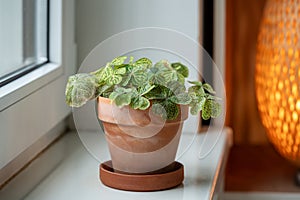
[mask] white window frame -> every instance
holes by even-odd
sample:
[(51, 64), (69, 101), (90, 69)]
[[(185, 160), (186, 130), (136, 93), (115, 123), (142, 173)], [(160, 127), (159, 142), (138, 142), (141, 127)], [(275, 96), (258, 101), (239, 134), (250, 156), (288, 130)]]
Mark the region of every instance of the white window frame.
[(63, 1), (61, 0), (50, 0), (49, 49), (49, 60), (50, 62), (10, 83), (0, 88), (0, 186), (19, 170), (37, 154), (57, 137), (57, 133), (52, 130), (59, 125), (67, 117), (70, 112), (70, 108), (65, 103), (64, 91), (68, 75), (75, 74), (76, 68), (76, 47), (74, 35), (74, 27), (75, 13), (74, 0)]

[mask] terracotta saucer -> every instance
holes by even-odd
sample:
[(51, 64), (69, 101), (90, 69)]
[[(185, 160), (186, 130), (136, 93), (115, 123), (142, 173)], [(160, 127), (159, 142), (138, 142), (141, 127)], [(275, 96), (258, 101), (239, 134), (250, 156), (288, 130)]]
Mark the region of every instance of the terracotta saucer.
[(144, 174), (132, 174), (120, 172), (116, 172), (111, 166), (112, 166), (111, 160), (100, 164), (100, 179), (104, 185), (117, 189), (131, 191), (152, 191), (163, 190), (172, 188), (181, 184), (184, 178), (184, 168), (182, 164), (178, 162), (175, 162), (168, 166), (158, 171), (148, 173)]

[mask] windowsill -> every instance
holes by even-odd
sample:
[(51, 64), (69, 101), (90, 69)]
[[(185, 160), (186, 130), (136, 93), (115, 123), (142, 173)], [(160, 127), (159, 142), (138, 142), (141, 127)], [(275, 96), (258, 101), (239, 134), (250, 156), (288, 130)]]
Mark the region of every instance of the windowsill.
[[(168, 190), (156, 192), (145, 192), (141, 193), (135, 192), (128, 192), (112, 189), (105, 186), (99, 181), (99, 162), (90, 155), (83, 146), (78, 137), (74, 132), (67, 135), (54, 145), (48, 150), (56, 152), (51, 155), (39, 157), (40, 163), (40, 167), (34, 163), (30, 165), (35, 166), (35, 170), (31, 171), (27, 169), (27, 175), (24, 180), (14, 181), (4, 189), (3, 197), (8, 197), (10, 191), (16, 195), (18, 188), (24, 189), (24, 182), (28, 185), (33, 184), (29, 177), (34, 177), (33, 174), (37, 174), (45, 168), (50, 166), (54, 156), (65, 154), (61, 163), (27, 195), (24, 199), (75, 199), (106, 199), (134, 199), (151, 199), (155, 198), (160, 199), (212, 199), (222, 195), (223, 187), (224, 168), (231, 143), (232, 134), (230, 129), (224, 129), (218, 142), (208, 156), (201, 160), (197, 159), (199, 151), (199, 145), (203, 142), (205, 135), (199, 134), (194, 142), (188, 150), (178, 161), (183, 163), (185, 168), (185, 176), (184, 183), (179, 187)], [(183, 144), (189, 142), (193, 136), (184, 133), (181, 140)], [(97, 140), (97, 145), (105, 148), (104, 138), (102, 141)], [(97, 135), (97, 139), (100, 135), (93, 132), (85, 134), (93, 138)], [(60, 148), (64, 146), (61, 154), (55, 150)]]
[(0, 88), (0, 111), (1, 111), (8, 107), (12, 105), (21, 99), (25, 97), (54, 80), (63, 74), (63, 69), (60, 64), (52, 63), (47, 63), (41, 67), (31, 72), (4, 86)]

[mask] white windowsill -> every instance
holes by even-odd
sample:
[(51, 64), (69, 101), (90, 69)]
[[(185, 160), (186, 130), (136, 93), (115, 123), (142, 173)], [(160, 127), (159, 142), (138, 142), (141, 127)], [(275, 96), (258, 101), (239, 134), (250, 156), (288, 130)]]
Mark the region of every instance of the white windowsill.
[[(168, 190), (155, 192), (141, 192), (143, 193), (121, 191), (109, 188), (103, 185), (99, 180), (99, 175), (98, 168), (100, 163), (91, 156), (84, 147), (75, 133), (67, 134), (58, 144), (52, 146), (52, 151), (62, 146), (68, 149), (64, 149), (65, 156), (60, 164), (24, 198), (29, 200), (41, 199), (45, 200), (50, 199), (106, 199), (154, 199), (184, 199), (188, 200), (197, 199), (209, 199), (221, 197), (223, 190), (223, 180), (224, 168), (231, 143), (232, 133), (230, 129), (224, 129), (219, 140), (214, 148), (208, 156), (201, 160), (197, 159), (199, 151), (199, 146), (202, 142), (204, 138), (204, 134), (199, 134), (191, 147), (178, 161), (183, 163), (185, 168), (185, 176), (184, 183), (180, 186), (176, 188)], [(18, 192), (18, 188), (22, 189), (24, 194), (24, 182), (27, 185), (34, 184), (28, 178), (35, 174), (39, 174), (45, 167), (44, 163), (48, 160), (47, 167), (51, 165), (52, 157), (57, 156), (59, 152), (55, 151), (56, 153), (45, 158), (38, 158), (43, 161), (39, 168), (35, 163), (31, 164), (35, 170), (31, 171), (27, 168), (27, 174), (23, 180), (14, 181), (5, 188), (1, 197), (10, 198), (9, 194)], [(181, 141), (182, 144), (190, 141), (194, 135), (183, 134)], [(106, 145), (103, 138), (101, 141), (97, 140), (96, 143), (105, 149)], [(93, 132), (89, 133), (85, 133), (92, 138), (99, 134)]]

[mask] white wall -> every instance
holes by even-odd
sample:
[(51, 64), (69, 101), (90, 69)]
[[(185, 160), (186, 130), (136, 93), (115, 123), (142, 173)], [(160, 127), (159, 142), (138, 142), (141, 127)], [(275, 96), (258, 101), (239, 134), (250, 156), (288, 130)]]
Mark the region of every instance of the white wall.
[[(115, 34), (129, 29), (145, 27), (159, 27), (172, 29), (183, 33), (192, 38), (193, 40), (198, 41), (203, 37), (199, 34), (201, 25), (200, 24), (201, 10), (200, 5), (202, 5), (201, 0), (76, 0), (76, 40), (78, 49), (77, 54), (78, 67), (91, 50), (102, 41)], [(88, 116), (81, 114), (76, 122), (77, 128), (84, 130), (95, 130), (99, 126), (96, 121)], [(89, 103), (86, 107), (94, 108), (94, 103)], [(190, 123), (196, 124), (194, 121)]]
[(199, 33), (199, 0), (76, 0), (76, 40), (78, 47), (78, 64), (79, 66), (87, 54), (99, 43), (112, 35), (128, 29), (143, 27), (161, 27), (173, 29), (183, 33), (198, 41)]

